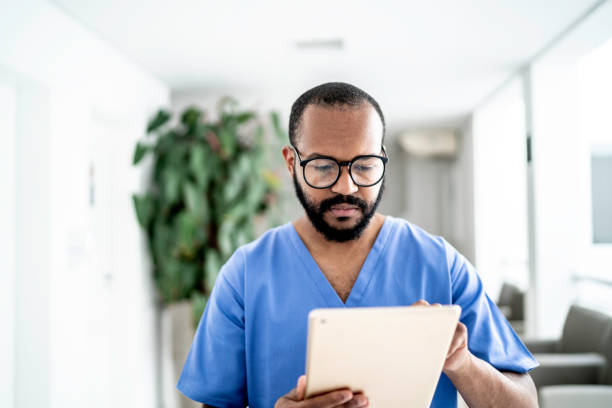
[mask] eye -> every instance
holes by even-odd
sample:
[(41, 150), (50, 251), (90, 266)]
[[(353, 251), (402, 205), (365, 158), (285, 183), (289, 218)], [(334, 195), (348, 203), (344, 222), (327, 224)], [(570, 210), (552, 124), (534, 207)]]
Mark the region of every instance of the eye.
[(332, 170), (332, 166), (330, 165), (317, 165), (313, 166), (316, 171), (321, 172), (327, 172)]
[(353, 167), (352, 167), (354, 171), (363, 172), (371, 171), (373, 168), (373, 166), (364, 165), (360, 164), (356, 164), (358, 165), (353, 165)]
[(361, 164), (356, 165), (358, 166), (352, 166), (356, 169), (354, 170), (363, 171), (372, 170), (372, 166), (368, 166)]
[(370, 157), (365, 158), (361, 158), (355, 161), (352, 166), (352, 171), (360, 173), (365, 174), (377, 171), (382, 166), (382, 162), (378, 158)]

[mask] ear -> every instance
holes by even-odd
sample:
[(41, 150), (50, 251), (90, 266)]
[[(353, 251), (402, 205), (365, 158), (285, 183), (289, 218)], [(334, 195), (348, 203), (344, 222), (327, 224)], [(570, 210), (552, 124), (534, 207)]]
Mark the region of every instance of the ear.
[(288, 146), (284, 146), (282, 149), (282, 152), (290, 177), (293, 177), (295, 162), (294, 152), (293, 149)]

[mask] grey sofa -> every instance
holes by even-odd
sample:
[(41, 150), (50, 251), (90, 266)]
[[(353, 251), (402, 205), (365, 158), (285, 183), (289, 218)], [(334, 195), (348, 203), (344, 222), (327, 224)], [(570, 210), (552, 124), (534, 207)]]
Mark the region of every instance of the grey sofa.
[(572, 304), (565, 321), (562, 336), (559, 340), (551, 341), (526, 341), (525, 344), (541, 365), (532, 371), (531, 375), (538, 389), (548, 386), (557, 385), (600, 385), (604, 384), (612, 385), (612, 317), (594, 310)]
[(540, 408), (568, 408), (572, 407), (595, 408), (612, 407), (612, 316), (572, 304), (566, 318), (561, 338), (554, 341), (525, 341), (526, 345), (541, 365), (532, 371), (531, 375), (538, 389)]
[(550, 386), (542, 387), (539, 392), (539, 398), (540, 408), (608, 408), (612, 407), (612, 386), (602, 385), (560, 385), (556, 386)]
[(515, 285), (505, 282), (504, 282), (501, 289), (497, 303), (497, 305), (509, 321), (524, 321), (524, 292)]
[(497, 303), (497, 305), (516, 332), (520, 335), (524, 333), (524, 308), (525, 296), (524, 292), (514, 285), (506, 282), (504, 282), (501, 289)]

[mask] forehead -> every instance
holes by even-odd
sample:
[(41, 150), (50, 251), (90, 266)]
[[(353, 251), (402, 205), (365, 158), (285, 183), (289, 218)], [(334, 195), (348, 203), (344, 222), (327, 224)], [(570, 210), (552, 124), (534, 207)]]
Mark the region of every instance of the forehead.
[(379, 154), (382, 142), (383, 127), (379, 116), (375, 109), (367, 102), (357, 107), (344, 106), (340, 107), (333, 107), (313, 105), (308, 105), (303, 113), (297, 139), (298, 148), (306, 155), (317, 153), (328, 155), (342, 159), (348, 159), (361, 154)]

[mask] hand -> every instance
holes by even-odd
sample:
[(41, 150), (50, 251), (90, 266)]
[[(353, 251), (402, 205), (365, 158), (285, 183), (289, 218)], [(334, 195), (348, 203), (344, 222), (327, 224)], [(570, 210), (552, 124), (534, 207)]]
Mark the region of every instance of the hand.
[[(468, 331), (466, 326), (462, 323), (458, 322), (449, 348), (443, 368), (443, 372), (448, 375), (453, 374), (462, 370), (468, 366), (471, 361), (472, 354), (469, 352), (468, 345)], [(419, 300), (411, 306), (426, 306), (437, 307), (441, 306), (439, 303), (431, 304), (424, 300)]]
[(296, 388), (292, 389), (289, 393), (280, 398), (275, 404), (275, 408), (331, 408), (335, 407), (354, 408), (369, 407), (369, 400), (363, 394), (359, 393), (354, 394), (350, 389), (345, 389), (337, 390), (311, 398), (304, 400), (306, 383), (306, 377), (303, 375), (298, 379)]

